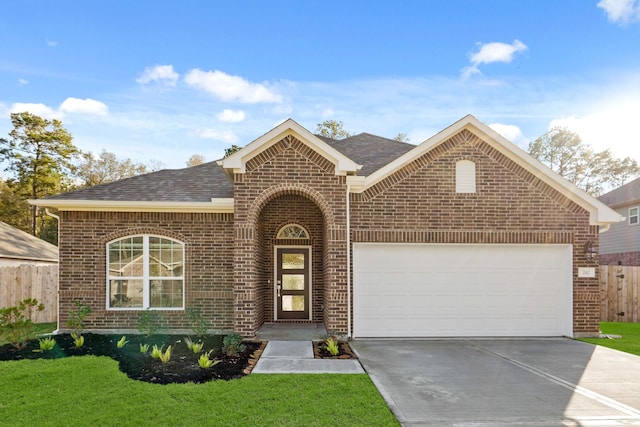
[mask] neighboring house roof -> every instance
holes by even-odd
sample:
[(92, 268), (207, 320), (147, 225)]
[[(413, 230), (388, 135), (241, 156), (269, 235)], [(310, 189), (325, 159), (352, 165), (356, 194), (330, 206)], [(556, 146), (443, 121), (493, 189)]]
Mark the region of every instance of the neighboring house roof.
[(244, 173), (247, 162), (260, 154), (287, 136), (292, 136), (308, 146), (335, 165), (335, 175), (346, 175), (351, 192), (362, 192), (386, 178), (464, 130), (470, 131), (504, 155), (589, 212), (591, 225), (607, 224), (621, 221), (622, 217), (604, 204), (559, 176), (527, 153), (469, 114), (417, 146), (364, 133), (341, 140), (335, 140), (313, 134), (290, 118), (238, 151), (219, 161), (179, 170), (166, 170), (38, 200), (29, 200), (34, 205), (55, 207), (62, 210), (103, 210), (152, 211), (156, 210), (233, 212), (233, 184), (229, 178), (234, 173)]
[(640, 177), (599, 197), (599, 200), (603, 203), (611, 207), (619, 207), (627, 204), (640, 203)]
[(0, 258), (36, 261), (58, 262), (58, 248), (54, 245), (22, 231), (3, 222), (0, 222)]

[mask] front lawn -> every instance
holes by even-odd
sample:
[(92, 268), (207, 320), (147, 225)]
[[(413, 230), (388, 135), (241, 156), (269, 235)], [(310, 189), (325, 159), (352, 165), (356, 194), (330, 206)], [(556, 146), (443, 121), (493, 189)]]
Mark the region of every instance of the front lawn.
[(197, 425), (251, 426), (258, 425), (301, 426), (398, 426), (397, 422), (367, 375), (322, 374), (318, 375), (265, 375), (253, 374), (238, 380), (209, 382), (204, 384), (179, 384), (159, 385), (130, 380), (119, 370), (117, 362), (107, 357), (84, 356), (50, 360), (31, 360), (0, 362), (0, 383), (3, 387), (0, 402), (0, 418), (2, 424), (18, 426), (48, 425), (52, 426)]
[(623, 336), (619, 339), (601, 338), (584, 338), (579, 340), (586, 342), (611, 348), (636, 355), (640, 355), (640, 323), (635, 323), (605, 322), (600, 322), (600, 331), (604, 334)]

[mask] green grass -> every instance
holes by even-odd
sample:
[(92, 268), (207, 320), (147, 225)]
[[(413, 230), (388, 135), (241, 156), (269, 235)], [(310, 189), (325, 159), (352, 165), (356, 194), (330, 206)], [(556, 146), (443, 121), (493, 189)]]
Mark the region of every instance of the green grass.
[(312, 374), (306, 375), (265, 375), (255, 374), (231, 381), (215, 381), (203, 384), (173, 384), (164, 386), (129, 380), (118, 368), (117, 362), (105, 357), (86, 356), (51, 360), (32, 360), (0, 362), (0, 383), (3, 387), (0, 402), (0, 419), (3, 424), (14, 426), (46, 425), (51, 426), (79, 426), (214, 425), (237, 426), (271, 425), (286, 426), (395, 426), (399, 425), (367, 375)]
[(640, 355), (640, 323), (600, 322), (600, 330), (603, 334), (618, 335), (623, 337), (619, 339), (599, 338), (584, 338), (579, 340), (586, 342), (611, 348), (636, 355)]

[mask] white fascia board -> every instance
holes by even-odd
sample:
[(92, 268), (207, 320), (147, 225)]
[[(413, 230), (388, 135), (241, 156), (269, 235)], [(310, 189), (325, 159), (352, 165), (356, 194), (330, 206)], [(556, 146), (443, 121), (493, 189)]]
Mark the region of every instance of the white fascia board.
[(233, 213), (234, 209), (234, 198), (215, 198), (208, 202), (185, 202), (153, 201), (95, 201), (95, 200), (33, 199), (28, 200), (29, 204), (36, 206), (54, 208), (60, 211), (94, 211), (117, 212), (184, 212)]
[(330, 146), (300, 125), (292, 119), (288, 119), (281, 124), (252, 142), (237, 152), (224, 159), (217, 163), (225, 169), (231, 169), (236, 173), (245, 173), (245, 168), (246, 162), (257, 155), (275, 144), (288, 135), (292, 135), (315, 151), (332, 162), (336, 166), (335, 175), (346, 175), (357, 171), (362, 167)]
[(384, 179), (464, 129), (466, 129), (475, 134), (512, 160), (577, 204), (590, 212), (590, 225), (597, 225), (620, 222), (623, 217), (573, 184), (564, 179), (520, 148), (471, 115), (467, 115), (450, 126), (425, 141), (395, 160), (366, 178), (364, 185), (358, 187), (354, 186), (351, 192), (362, 192)]

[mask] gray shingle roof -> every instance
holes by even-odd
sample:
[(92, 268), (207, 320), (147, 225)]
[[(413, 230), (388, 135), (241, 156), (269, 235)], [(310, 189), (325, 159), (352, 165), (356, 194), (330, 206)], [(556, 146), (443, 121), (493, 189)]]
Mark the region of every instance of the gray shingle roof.
[(141, 201), (210, 202), (212, 198), (233, 198), (233, 185), (221, 167), (215, 161), (188, 168), (172, 170), (163, 170), (61, 194), (46, 199), (53, 200), (83, 200), (106, 201)]
[[(220, 166), (215, 161), (188, 168), (171, 170), (163, 170), (61, 194), (45, 198), (49, 200), (129, 201), (174, 202), (210, 202), (212, 198), (233, 198), (233, 184)], [(364, 133), (341, 140), (335, 140), (323, 137), (319, 138), (338, 151), (363, 166), (358, 175), (369, 175), (415, 147), (414, 145)]]
[(354, 161), (363, 166), (358, 175), (369, 175), (417, 146), (415, 145), (365, 133), (360, 134), (340, 140), (332, 140), (328, 138), (322, 138), (329, 145)]
[(58, 261), (58, 249), (56, 246), (13, 227), (3, 222), (0, 222), (0, 258), (22, 259), (27, 260), (54, 261)]
[(640, 201), (640, 178), (636, 178), (636, 179), (603, 195), (598, 198), (600, 201), (608, 206), (617, 206)]

